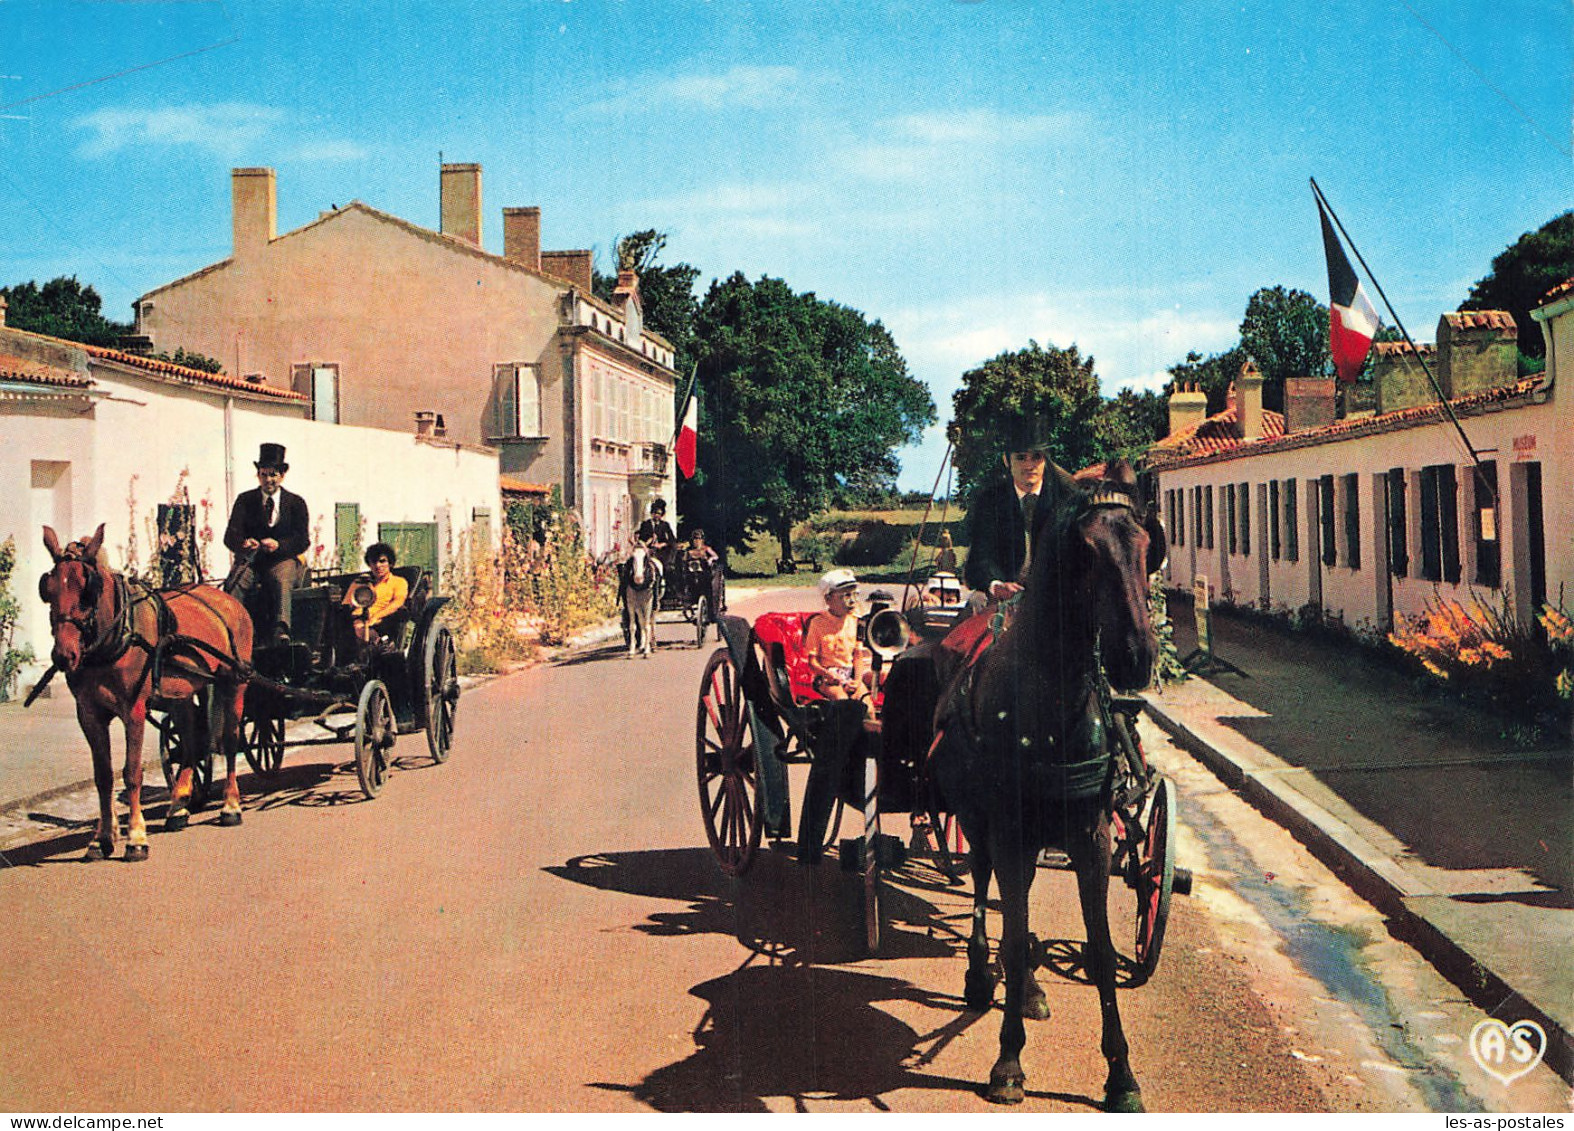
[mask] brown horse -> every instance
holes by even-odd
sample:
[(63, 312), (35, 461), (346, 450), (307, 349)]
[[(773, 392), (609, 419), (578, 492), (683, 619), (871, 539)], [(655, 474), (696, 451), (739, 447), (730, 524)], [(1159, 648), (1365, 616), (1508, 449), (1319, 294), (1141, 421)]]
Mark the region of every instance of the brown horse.
[(1102, 1051), (1109, 1065), (1104, 1101), (1107, 1110), (1141, 1111), (1140, 1090), (1130, 1067), (1115, 997), (1116, 958), (1108, 923), (1107, 892), (1112, 844), (1108, 806), (1110, 755), (1102, 729), (1100, 660), (1114, 686), (1132, 690), (1147, 685), (1158, 645), (1148, 615), (1148, 574), (1163, 562), (1163, 528), (1144, 509), (1131, 468), (1121, 460), (1091, 492), (1078, 492), (1048, 519), (1034, 548), (1019, 609), (991, 647), (955, 678), (941, 704), (944, 735), (931, 756), (929, 772), (947, 810), (958, 815), (971, 849), (975, 896), (965, 1000), (972, 1009), (988, 1010), (995, 990), (983, 920), (991, 873), (999, 880), (1003, 924), (999, 955), (1006, 985), (999, 1057), (991, 1072), (986, 1098), (999, 1103), (1022, 1103), (1025, 1079), (1019, 1057), (1026, 1040), (1022, 1017), (1047, 1018), (1047, 1000), (1029, 970), (1028, 898), (1040, 850), (1053, 844), (1066, 850), (1074, 866), (1087, 938), (1085, 964), (1099, 994), (1103, 1024)]
[[(196, 693), (208, 685), (221, 722), (218, 736), (227, 761), (227, 779), (220, 825), (241, 823), (235, 760), (252, 640), (252, 620), (238, 600), (205, 584), (159, 592), (110, 571), (97, 560), (105, 530), (101, 524), (91, 539), (72, 542), (62, 549), (53, 528), (43, 527), (43, 540), (55, 564), (40, 580), (40, 597), (50, 606), (53, 668), (63, 673), (76, 701), (78, 719), (91, 751), (101, 814), (88, 860), (112, 856), (118, 828), (114, 811), (110, 721), (119, 717), (126, 733), (125, 779), (130, 809), (126, 860), (147, 859), (147, 834), (141, 806), (142, 749), (148, 706), (170, 711), (172, 725), (191, 726)], [(183, 766), (172, 789), (165, 829), (184, 828), (193, 787), (193, 765)]]

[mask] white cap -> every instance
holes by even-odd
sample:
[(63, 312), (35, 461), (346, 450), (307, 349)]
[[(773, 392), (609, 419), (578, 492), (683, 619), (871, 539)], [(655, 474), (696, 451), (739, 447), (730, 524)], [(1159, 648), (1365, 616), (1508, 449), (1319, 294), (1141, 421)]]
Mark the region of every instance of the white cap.
[(823, 597), (827, 597), (834, 591), (846, 588), (856, 588), (858, 581), (851, 569), (839, 568), (828, 571), (819, 579), (818, 586)]

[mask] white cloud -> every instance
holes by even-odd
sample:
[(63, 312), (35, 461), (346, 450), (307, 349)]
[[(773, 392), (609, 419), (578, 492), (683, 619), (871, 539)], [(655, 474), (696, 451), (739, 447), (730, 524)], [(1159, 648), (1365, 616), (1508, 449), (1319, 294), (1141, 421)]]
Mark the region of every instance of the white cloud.
[(296, 147), (290, 155), (292, 159), (303, 162), (318, 163), (330, 163), (360, 161), (368, 158), (369, 152), (364, 146), (354, 142), (341, 140), (322, 140), (324, 141), (305, 142)]
[(1084, 128), (1087, 116), (1071, 112), (1033, 115), (1009, 115), (985, 108), (926, 112), (902, 115), (876, 123), (865, 139), (847, 144), (831, 156), (844, 171), (859, 177), (886, 181), (928, 178), (940, 175), (973, 176), (981, 165), (992, 165), (1012, 157), (1026, 147), (1074, 139)]
[(802, 84), (802, 77), (797, 68), (783, 65), (738, 65), (720, 73), (679, 75), (671, 77), (647, 77), (617, 84), (609, 97), (586, 105), (587, 112), (606, 114), (688, 107), (711, 111), (731, 109), (766, 109), (778, 105), (795, 94)]
[(243, 103), (218, 103), (207, 105), (195, 104), (148, 109), (128, 107), (106, 107), (77, 119), (71, 126), (91, 134), (78, 150), (79, 157), (94, 158), (108, 156), (129, 147), (151, 147), (188, 146), (212, 151), (226, 157), (238, 156), (285, 120), (284, 112), (272, 107)]

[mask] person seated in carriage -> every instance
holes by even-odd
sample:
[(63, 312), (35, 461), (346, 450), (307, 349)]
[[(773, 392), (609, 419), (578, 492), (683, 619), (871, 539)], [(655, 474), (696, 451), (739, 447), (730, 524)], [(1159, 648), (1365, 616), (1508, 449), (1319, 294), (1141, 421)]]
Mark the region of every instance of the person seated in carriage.
[(815, 690), (828, 699), (839, 700), (869, 697), (873, 683), (870, 652), (859, 639), (855, 605), (857, 597), (857, 579), (850, 569), (831, 569), (817, 583), (827, 608), (810, 619), (804, 637), (804, 649)]
[(673, 528), (666, 519), (667, 505), (665, 499), (658, 497), (653, 501), (649, 516), (642, 521), (636, 532), (636, 539), (644, 544), (654, 553), (664, 570), (670, 570), (674, 563), (677, 541)]
[[(366, 549), (364, 559), (370, 571), (371, 604), (364, 604), (366, 583), (359, 582), (348, 587), (343, 603), (352, 608), (351, 618), (356, 638), (365, 645), (384, 638), (382, 626), (405, 606), (409, 593), (407, 580), (392, 572), (397, 562), (395, 550), (387, 542), (376, 542)], [(358, 590), (362, 591), (357, 601)]]
[(289, 637), (292, 618), (291, 590), (302, 580), (306, 570), (300, 558), (310, 546), (309, 513), (305, 500), (281, 487), (288, 467), (284, 445), (263, 442), (255, 465), (259, 487), (242, 493), (235, 500), (222, 541), (234, 555), (251, 554), (250, 565), (236, 574), (233, 591), (252, 613), (258, 641)]
[(725, 611), (724, 578), (719, 556), (707, 543), (704, 530), (697, 526), (690, 531), (688, 544), (683, 549), (682, 560), (686, 568), (692, 563), (702, 563), (708, 578), (710, 605), (715, 615)]

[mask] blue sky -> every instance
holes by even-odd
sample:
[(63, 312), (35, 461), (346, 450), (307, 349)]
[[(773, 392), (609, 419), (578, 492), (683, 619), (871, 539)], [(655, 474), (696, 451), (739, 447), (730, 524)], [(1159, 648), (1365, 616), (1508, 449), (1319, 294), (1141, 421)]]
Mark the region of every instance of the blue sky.
[[(126, 319), (134, 296), (229, 255), (229, 168), (262, 164), (277, 168), (281, 232), (353, 199), (437, 228), (439, 158), (484, 165), (485, 244), (500, 253), (502, 207), (541, 205), (546, 247), (609, 249), (615, 236), (650, 226), (669, 232), (668, 261), (687, 260), (711, 277), (769, 274), (882, 320), (935, 396), (943, 424), (962, 371), (1031, 339), (1092, 353), (1104, 390), (1158, 387), (1176, 360), (1233, 345), (1247, 298), (1260, 285), (1298, 286), (1326, 301), (1326, 275), (1308, 176), (1316, 176), (1411, 331), (1425, 339), (1506, 244), (1574, 204), (1570, 111), (1574, 82), (1574, 9), (1567, 1), (1351, 0), (1162, 4), (969, 0), (885, 3), (605, 0), (416, 4), (0, 1), (0, 284), (72, 273), (100, 290), (109, 316)], [(904, 456), (903, 486), (928, 488), (942, 452), (938, 434)]]

